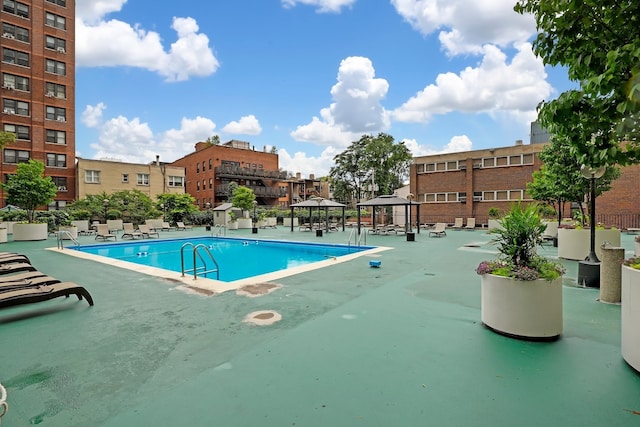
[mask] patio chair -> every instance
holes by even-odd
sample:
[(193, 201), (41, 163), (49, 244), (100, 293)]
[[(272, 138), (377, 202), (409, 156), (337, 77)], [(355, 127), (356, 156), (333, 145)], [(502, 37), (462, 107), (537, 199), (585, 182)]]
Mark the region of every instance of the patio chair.
[(0, 293), (0, 309), (13, 306), (42, 302), (62, 296), (68, 297), (75, 294), (79, 300), (85, 299), (91, 307), (94, 305), (93, 300), (89, 292), (84, 288), (72, 282), (61, 282), (48, 285), (17, 289), (10, 291)]
[(117, 239), (116, 235), (110, 233), (109, 229), (107, 224), (98, 224), (96, 225), (97, 229), (95, 239), (96, 240), (100, 239), (102, 240), (106, 240), (110, 238), (117, 240)]
[(62, 282), (60, 280), (44, 274), (38, 271), (32, 271), (28, 272), (0, 277), (0, 295), (5, 292), (19, 289), (53, 284)]
[(134, 227), (133, 223), (123, 223), (123, 233), (121, 237), (123, 239), (132, 238), (130, 239), (140, 238), (144, 238), (143, 233), (138, 230), (135, 230)]
[(463, 227), (463, 218), (461, 217), (457, 218), (455, 218), (455, 220), (454, 225), (450, 228), (457, 229), (462, 229)]
[(182, 222), (176, 222), (177, 230), (181, 230), (182, 231), (190, 229), (192, 229), (192, 226), (190, 225), (186, 225)]
[(142, 233), (144, 239), (145, 238), (149, 238), (153, 235), (157, 236), (158, 238), (160, 237), (158, 232), (154, 230), (152, 230), (150, 226), (147, 224), (141, 224), (138, 226), (138, 230)]
[(446, 236), (446, 228), (447, 224), (445, 223), (436, 223), (433, 229), (429, 231), (429, 237), (434, 236), (440, 237), (445, 236)]
[(10, 252), (2, 252), (0, 255), (0, 264), (7, 264), (19, 262), (22, 263), (26, 263), (30, 264), (30, 260), (26, 255)]
[(30, 263), (19, 262), (15, 263), (0, 264), (0, 275), (2, 275), (19, 272), (26, 271), (36, 271), (36, 267), (35, 269)]
[(466, 230), (471, 230), (471, 231), (475, 230), (476, 224), (476, 219), (474, 218), (467, 218), (467, 224), (465, 227)]
[(169, 222), (164, 221), (163, 220), (161, 229), (164, 231), (175, 231), (177, 230), (176, 227), (171, 226)]

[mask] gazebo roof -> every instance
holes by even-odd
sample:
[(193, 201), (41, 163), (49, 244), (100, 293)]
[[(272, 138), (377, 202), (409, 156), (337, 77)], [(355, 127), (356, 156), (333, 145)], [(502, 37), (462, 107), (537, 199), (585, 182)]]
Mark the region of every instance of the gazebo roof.
[(420, 205), (420, 203), (408, 200), (408, 199), (394, 195), (382, 195), (372, 199), (358, 203), (357, 206), (386, 206), (409, 205)]
[(346, 205), (327, 199), (323, 199), (318, 203), (317, 199), (310, 199), (305, 201), (289, 205), (292, 207), (331, 207), (345, 207)]

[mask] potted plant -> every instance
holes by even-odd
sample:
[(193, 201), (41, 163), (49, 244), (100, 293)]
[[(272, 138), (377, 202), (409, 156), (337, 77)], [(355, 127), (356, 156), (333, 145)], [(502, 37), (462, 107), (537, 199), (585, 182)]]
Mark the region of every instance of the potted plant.
[(238, 225), (237, 216), (235, 212), (231, 211), (228, 212), (229, 221), (227, 225), (228, 229), (238, 230)]
[(640, 324), (640, 256), (636, 256), (628, 259), (623, 262), (621, 277), (621, 349), (622, 355), (625, 361), (636, 370), (640, 372), (640, 331), (637, 326)]
[(0, 184), (7, 193), (7, 203), (19, 206), (27, 211), (27, 224), (14, 224), (13, 237), (13, 241), (28, 240), (46, 240), (48, 236), (48, 228), (47, 223), (37, 223), (34, 221), (35, 217), (35, 212), (38, 207), (47, 205), (54, 200), (57, 193), (57, 186), (52, 182), (51, 177), (45, 177), (44, 172), (45, 168), (44, 163), (35, 160), (31, 160), (26, 163), (22, 163), (17, 166), (16, 173), (9, 176), (6, 183)]
[(501, 227), (499, 222), (500, 212), (498, 208), (496, 207), (491, 207), (488, 211), (488, 230), (490, 231), (494, 229), (497, 229)]
[(564, 270), (562, 266), (537, 254), (536, 250), (542, 239), (546, 226), (540, 218), (537, 204), (530, 204), (524, 207), (519, 203), (514, 205), (499, 221), (501, 227), (490, 231), (497, 236), (490, 242), (498, 246), (499, 255), (496, 260), (482, 261), (475, 271), (482, 276), (481, 301), (481, 312), (482, 322), (491, 329), (501, 334), (524, 339), (539, 340), (548, 340), (558, 338), (563, 329), (562, 302), (562, 277)]

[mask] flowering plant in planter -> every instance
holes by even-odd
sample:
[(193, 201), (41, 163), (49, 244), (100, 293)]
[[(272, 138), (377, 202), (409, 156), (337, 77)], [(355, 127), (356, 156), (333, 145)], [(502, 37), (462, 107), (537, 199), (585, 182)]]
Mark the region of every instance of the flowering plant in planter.
[(530, 204), (524, 207), (518, 202), (504, 215), (500, 221), (502, 228), (494, 229), (489, 232), (497, 236), (490, 243), (497, 245), (500, 254), (497, 260), (481, 262), (475, 272), (480, 275), (489, 274), (513, 278), (518, 280), (529, 281), (540, 279), (554, 280), (564, 274), (564, 268), (559, 264), (537, 254), (536, 249), (541, 244), (546, 225), (538, 213), (538, 205)]
[(623, 260), (623, 264), (634, 269), (640, 270), (640, 256), (636, 256)]

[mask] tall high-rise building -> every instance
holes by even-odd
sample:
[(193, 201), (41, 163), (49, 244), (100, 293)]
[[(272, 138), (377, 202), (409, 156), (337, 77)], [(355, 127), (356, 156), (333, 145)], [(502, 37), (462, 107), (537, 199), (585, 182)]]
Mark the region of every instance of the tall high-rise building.
[[(0, 131), (16, 133), (16, 141), (4, 147), (1, 154), (0, 175), (5, 183), (7, 175), (14, 173), (18, 164), (32, 159), (42, 161), (46, 166), (45, 175), (50, 176), (58, 187), (58, 193), (50, 209), (59, 209), (75, 198), (75, 0), (4, 0), (0, 16), (1, 28), (0, 46), (3, 58), (0, 63), (1, 89)], [(0, 208), (6, 205), (6, 195), (0, 189)]]

